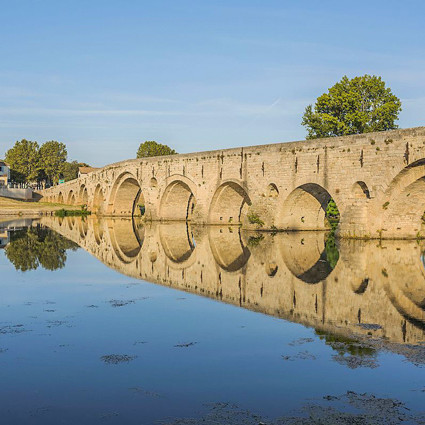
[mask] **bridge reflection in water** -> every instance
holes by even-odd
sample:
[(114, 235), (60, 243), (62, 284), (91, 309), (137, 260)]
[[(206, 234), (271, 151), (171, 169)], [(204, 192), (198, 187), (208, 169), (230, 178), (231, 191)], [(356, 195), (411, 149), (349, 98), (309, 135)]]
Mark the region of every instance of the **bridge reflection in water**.
[(370, 335), (398, 343), (417, 344), (425, 342), (425, 272), (423, 261), (424, 241), (375, 241), (341, 240), (337, 245), (325, 232), (255, 233), (242, 231), (237, 227), (202, 226), (196, 227), (186, 223), (160, 224), (147, 224), (129, 219), (69, 218), (42, 217), (40, 223), (76, 243), (105, 264), (125, 275), (208, 297), (256, 311), (313, 327), (318, 331), (346, 337)]

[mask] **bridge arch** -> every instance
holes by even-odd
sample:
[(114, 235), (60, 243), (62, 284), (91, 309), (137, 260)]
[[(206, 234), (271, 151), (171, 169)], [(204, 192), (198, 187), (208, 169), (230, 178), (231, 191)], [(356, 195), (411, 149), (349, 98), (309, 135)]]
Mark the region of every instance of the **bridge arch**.
[(191, 227), (185, 223), (168, 225), (166, 224), (159, 224), (159, 233), (161, 244), (165, 254), (175, 268), (186, 268), (192, 265), (195, 261), (195, 255), (193, 255), (196, 248), (196, 244), (193, 235)]
[(241, 236), (240, 229), (235, 230), (233, 227), (223, 229), (218, 226), (213, 226), (209, 228), (209, 233), (208, 235), (210, 247), (215, 261), (222, 269), (228, 272), (236, 272), (246, 265), (251, 255), (249, 248), (244, 243)]
[(339, 259), (339, 253), (336, 245), (331, 245), (333, 241), (326, 240), (324, 232), (314, 232), (304, 233), (290, 232), (288, 233), (279, 235), (279, 245), (282, 257), (287, 268), (297, 279), (309, 284), (316, 284), (326, 279), (334, 269)]
[(391, 182), (388, 187), (382, 200), (382, 205), (378, 205), (377, 208), (382, 210), (381, 223), (381, 236), (394, 238), (401, 237), (407, 237), (416, 238), (425, 236), (425, 199), (424, 195), (425, 191), (425, 158), (411, 164), (403, 169)]
[(135, 261), (140, 252), (143, 240), (140, 240), (138, 233), (135, 228), (135, 224), (133, 219), (118, 219), (116, 220), (112, 219), (108, 221), (108, 230), (113, 250), (117, 258), (123, 263), (128, 264)]
[(66, 203), (70, 205), (74, 205), (76, 202), (76, 198), (73, 190), (70, 190), (68, 194), (67, 201)]
[(276, 224), (277, 227), (285, 230), (326, 230), (330, 228), (329, 224), (325, 216), (327, 206), (332, 197), (328, 191), (323, 187), (315, 183), (307, 183), (298, 187), (291, 192), (284, 201), (282, 207), (278, 213)]
[(248, 211), (248, 207), (251, 205), (251, 201), (246, 190), (244, 189), (242, 185), (235, 181), (228, 181), (221, 184), (216, 190), (212, 199), (209, 212), (209, 222), (213, 224), (240, 224)]
[(127, 216), (142, 215), (138, 206), (145, 206), (144, 198), (141, 187), (137, 179), (130, 173), (124, 171), (116, 180), (112, 188), (106, 213), (118, 216)]
[(61, 204), (64, 204), (64, 198), (62, 192), (59, 192), (57, 196), (57, 202)]
[(169, 183), (165, 190), (161, 200), (160, 207), (159, 218), (162, 220), (190, 221), (195, 210), (196, 204), (196, 199), (194, 194), (195, 190), (195, 186), (189, 179), (179, 176)]
[(93, 202), (93, 210), (96, 212), (102, 212), (104, 205), (104, 192), (100, 183), (96, 186), (94, 193)]
[(353, 185), (352, 189), (352, 193), (354, 198), (359, 200), (370, 199), (371, 197), (369, 189), (367, 184), (363, 181), (358, 181)]
[(85, 184), (83, 184), (80, 186), (78, 198), (79, 205), (88, 205), (88, 192), (87, 188)]

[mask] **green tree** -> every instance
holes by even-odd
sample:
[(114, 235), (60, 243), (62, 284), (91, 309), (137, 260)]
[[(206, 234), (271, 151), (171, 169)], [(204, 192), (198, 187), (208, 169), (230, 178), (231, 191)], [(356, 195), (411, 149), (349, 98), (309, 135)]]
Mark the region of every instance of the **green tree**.
[(40, 167), (39, 164), (39, 146), (37, 142), (29, 141), (23, 138), (21, 141), (17, 141), (11, 149), (6, 152), (6, 162), (10, 165), (11, 173), (11, 180), (19, 182), (31, 182), (37, 179)]
[(71, 162), (65, 162), (63, 168), (62, 175), (61, 173), (62, 178), (66, 181), (69, 181), (77, 178), (78, 176), (79, 167), (89, 167), (91, 166), (85, 163), (80, 163), (77, 161), (73, 161)]
[(43, 143), (39, 151), (39, 166), (46, 176), (48, 180), (52, 183), (57, 183), (61, 174), (62, 174), (67, 157), (66, 145), (63, 143), (55, 141), (50, 141)]
[(306, 127), (308, 132), (307, 138), (311, 139), (323, 137), (339, 136), (389, 130), (399, 127), (395, 123), (402, 108), (400, 99), (395, 96), (380, 77), (365, 75), (351, 79), (345, 76), (325, 93), (318, 97), (314, 106), (310, 105), (306, 107), (301, 124)]
[(6, 256), (16, 269), (24, 272), (30, 270), (35, 270), (40, 266), (48, 270), (56, 270), (64, 267), (67, 258), (66, 251), (70, 249), (76, 250), (78, 245), (55, 232), (39, 225), (35, 227), (26, 228), (12, 233), (10, 242), (5, 249)]
[(168, 155), (172, 155), (177, 153), (175, 150), (166, 145), (161, 144), (154, 141), (146, 141), (140, 144), (137, 153), (137, 158), (150, 157)]

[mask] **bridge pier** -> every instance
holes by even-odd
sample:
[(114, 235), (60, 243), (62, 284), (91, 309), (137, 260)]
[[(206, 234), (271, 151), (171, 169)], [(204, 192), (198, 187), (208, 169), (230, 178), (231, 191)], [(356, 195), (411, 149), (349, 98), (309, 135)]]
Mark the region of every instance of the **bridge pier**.
[(355, 238), (425, 238), (424, 218), (425, 204), (425, 127), (416, 128), (358, 135), (188, 154), (130, 160), (112, 164), (75, 180), (41, 191), (43, 198), (62, 203), (85, 205), (96, 214), (110, 216), (142, 216), (149, 221), (187, 221), (200, 224), (240, 225), (246, 229), (298, 231), (330, 229), (324, 215), (329, 199), (335, 200), (341, 216), (337, 233), (340, 237)]

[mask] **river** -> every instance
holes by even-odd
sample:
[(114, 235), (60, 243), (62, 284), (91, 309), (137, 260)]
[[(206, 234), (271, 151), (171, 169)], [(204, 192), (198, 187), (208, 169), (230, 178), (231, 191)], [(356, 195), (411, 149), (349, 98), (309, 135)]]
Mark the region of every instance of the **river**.
[(317, 232), (270, 233), (241, 231), (238, 227), (196, 227), (186, 223), (154, 224), (126, 219), (70, 218), (43, 217), (38, 219), (6, 218), (0, 224), (0, 270), (2, 293), (0, 300), (0, 415), (4, 424), (284, 424), (374, 424), (425, 423), (422, 413), (425, 399), (425, 294), (424, 241), (335, 240), (331, 233)]

